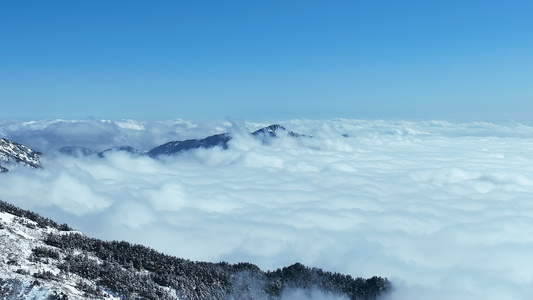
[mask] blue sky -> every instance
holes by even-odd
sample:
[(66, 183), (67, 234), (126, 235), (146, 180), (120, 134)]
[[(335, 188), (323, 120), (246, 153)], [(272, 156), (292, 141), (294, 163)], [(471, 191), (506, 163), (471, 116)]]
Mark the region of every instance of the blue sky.
[(80, 118), (189, 119), (222, 119), (228, 116), (250, 120), (270, 120), (298, 118), (325, 119), (338, 117), (349, 118), (464, 119), (528, 118), (533, 108), (533, 2), (526, 1), (106, 1), (1, 1), (0, 9), (0, 119)]

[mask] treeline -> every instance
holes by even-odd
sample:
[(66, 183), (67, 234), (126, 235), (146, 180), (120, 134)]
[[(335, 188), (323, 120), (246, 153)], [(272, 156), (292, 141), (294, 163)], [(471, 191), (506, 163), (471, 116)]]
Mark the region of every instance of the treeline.
[(218, 263), (196, 262), (163, 254), (145, 246), (115, 241), (109, 242), (83, 236), (79, 234), (65, 234), (60, 236), (51, 234), (44, 240), (47, 244), (64, 250), (67, 254), (60, 266), (62, 270), (75, 273), (93, 281), (129, 299), (133, 299), (138, 297), (152, 299), (164, 299), (171, 298), (168, 288), (175, 289), (180, 299), (226, 299), (230, 294), (235, 299), (277, 299), (286, 288), (303, 289), (317, 288), (331, 294), (345, 294), (355, 300), (370, 300), (391, 289), (387, 278), (373, 277), (369, 279), (357, 278), (316, 268), (310, 268), (298, 263), (275, 271), (264, 272), (254, 265), (249, 263), (230, 264), (225, 262)]
[[(79, 281), (76, 288), (85, 292), (87, 298), (102, 298), (105, 290), (126, 299), (185, 299), (189, 300), (210, 299), (261, 299), (268, 300), (279, 299), (285, 289), (319, 289), (326, 293), (336, 295), (346, 295), (353, 300), (372, 300), (392, 289), (387, 278), (373, 277), (368, 279), (353, 278), (349, 275), (329, 272), (318, 268), (309, 268), (299, 263), (273, 271), (266, 272), (251, 263), (230, 264), (226, 262), (214, 263), (193, 261), (164, 254), (147, 247), (122, 241), (103, 241), (74, 233), (48, 234), (43, 241), (50, 247), (37, 247), (33, 249), (32, 259), (39, 260), (53, 259), (59, 261), (59, 268), (66, 277), (74, 273), (95, 283), (91, 285)], [(60, 225), (53, 221), (0, 200), (0, 211), (5, 211), (14, 215), (32, 220), (40, 227), (50, 226), (67, 232), (71, 229), (65, 224)], [(54, 280), (54, 274), (36, 273), (33, 277)]]
[(19, 217), (28, 219), (37, 223), (40, 228), (44, 228), (49, 227), (55, 228), (61, 231), (69, 231), (74, 230), (66, 224), (59, 224), (49, 218), (45, 218), (33, 212), (26, 210), (24, 210), (2, 200), (0, 200), (0, 210), (14, 215)]

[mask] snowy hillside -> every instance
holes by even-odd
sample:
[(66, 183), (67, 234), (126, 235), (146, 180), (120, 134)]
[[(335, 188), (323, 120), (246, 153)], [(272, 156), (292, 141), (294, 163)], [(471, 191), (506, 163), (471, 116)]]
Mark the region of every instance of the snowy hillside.
[[(10, 164), (11, 163), (17, 163), (34, 168), (41, 168), (39, 160), (40, 153), (33, 150), (28, 147), (6, 139), (0, 137), (0, 160)], [(4, 167), (0, 166), (0, 172), (6, 172), (8, 169)]]
[(107, 242), (87, 237), (80, 232), (74, 231), (65, 224), (61, 225), (28, 211), (23, 210), (0, 200), (0, 299), (114, 299), (119, 298), (132, 299), (285, 299), (287, 291), (301, 290), (305, 291), (320, 290), (322, 294), (337, 297), (346, 296), (352, 299), (373, 299), (391, 289), (387, 280), (376, 276), (366, 280), (306, 267), (298, 263), (272, 272), (261, 271), (257, 266), (245, 262), (239, 264), (195, 262), (166, 255), (149, 248), (124, 242)]
[[(98, 289), (94, 283), (73, 273), (64, 271), (59, 268), (60, 262), (65, 258), (66, 253), (46, 244), (44, 241), (47, 235), (59, 235), (68, 233), (56, 228), (2, 211), (0, 217), (0, 299), (86, 299), (89, 291)], [(100, 296), (112, 299), (116, 298), (101, 289)], [(70, 232), (74, 234), (82, 234), (77, 232)]]

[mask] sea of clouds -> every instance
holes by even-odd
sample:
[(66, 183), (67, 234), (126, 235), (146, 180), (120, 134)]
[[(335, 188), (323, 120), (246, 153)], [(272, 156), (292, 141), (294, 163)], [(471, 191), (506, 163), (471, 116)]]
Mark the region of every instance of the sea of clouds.
[[(334, 120), (293, 120), (280, 123), (288, 129), (309, 136), (296, 138), (283, 135), (266, 145), (247, 134), (269, 124), (229, 120), (196, 123), (182, 120), (141, 122), (132, 120), (110, 121), (94, 120), (66, 121), (0, 122), (0, 135), (43, 152), (42, 170), (10, 166), (10, 172), (0, 175), (0, 199), (68, 224), (92, 237), (123, 240), (144, 244), (164, 252), (193, 260), (238, 262), (247, 261), (271, 270), (297, 262), (358, 277), (384, 276), (392, 280), (395, 290), (385, 299), (533, 299), (533, 127), (517, 123), (498, 124), (481, 122), (453, 123), (442, 121)], [(87, 146), (99, 151), (113, 146), (130, 145), (144, 151), (169, 141), (203, 137), (227, 131), (233, 136), (228, 149), (201, 149), (158, 159), (118, 152), (103, 157), (74, 158), (61, 155), (56, 150), (65, 145)]]

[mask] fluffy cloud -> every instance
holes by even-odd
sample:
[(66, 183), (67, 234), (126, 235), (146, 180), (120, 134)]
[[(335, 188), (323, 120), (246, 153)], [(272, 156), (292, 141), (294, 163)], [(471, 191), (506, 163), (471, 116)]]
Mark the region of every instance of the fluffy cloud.
[[(208, 135), (228, 131), (234, 136), (227, 149), (202, 149), (156, 160), (124, 153), (111, 153), (103, 159), (89, 158), (77, 159), (59, 156), (45, 156), (43, 171), (18, 167), (0, 177), (0, 198), (64, 222), (95, 237), (142, 243), (171, 254), (195, 260), (239, 262), (249, 261), (269, 270), (297, 262), (355, 276), (385, 276), (392, 280), (396, 290), (387, 299), (531, 299), (533, 295), (533, 259), (529, 251), (533, 246), (533, 192), (531, 139), (533, 128), (519, 124), (470, 123), (342, 120), (321, 121), (295, 120), (282, 123), (288, 129), (314, 137), (282, 137), (266, 145), (245, 134), (266, 125), (231, 121), (196, 124), (184, 121), (142, 122), (128, 120), (119, 122), (85, 121), (83, 125), (61, 121), (61, 126), (41, 125), (5, 124), (0, 130), (13, 136), (31, 138), (45, 132), (43, 139), (51, 148), (80, 141), (77, 131), (84, 136), (86, 143), (114, 146), (117, 141), (146, 149), (167, 141)], [(292, 290), (288, 297), (323, 298), (327, 296)]]
[(282, 295), (282, 300), (311, 300), (349, 300), (349, 298), (343, 296), (333, 295), (325, 293), (322, 291), (314, 289), (308, 290), (302, 290), (296, 289), (298, 290), (289, 290), (285, 291)]

